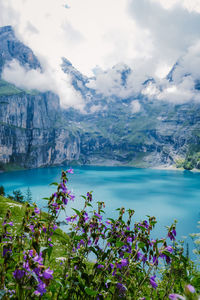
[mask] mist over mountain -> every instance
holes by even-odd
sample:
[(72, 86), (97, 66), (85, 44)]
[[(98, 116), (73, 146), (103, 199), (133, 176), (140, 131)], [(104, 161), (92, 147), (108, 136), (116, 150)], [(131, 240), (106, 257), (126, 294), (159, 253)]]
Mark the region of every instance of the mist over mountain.
[(55, 71), (47, 69), (34, 54), (32, 50), (17, 39), (11, 26), (0, 27), (0, 161), (2, 169), (7, 165), (18, 166), (28, 168), (51, 165), (70, 164), (125, 165), (144, 167), (151, 167), (171, 165), (181, 161), (190, 164), (192, 159), (193, 167), (200, 167), (198, 154), (200, 150), (200, 84), (198, 45), (192, 48), (176, 62), (166, 78), (160, 79), (145, 76), (123, 63), (118, 64), (107, 70), (95, 69), (93, 77), (87, 77), (77, 70), (67, 58), (62, 58), (58, 77), (54, 80)]

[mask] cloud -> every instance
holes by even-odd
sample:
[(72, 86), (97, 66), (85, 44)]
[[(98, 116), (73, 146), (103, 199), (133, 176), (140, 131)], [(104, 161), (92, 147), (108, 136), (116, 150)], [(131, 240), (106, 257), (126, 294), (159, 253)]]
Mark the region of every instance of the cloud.
[(182, 6), (184, 8), (191, 12), (191, 11), (198, 12), (200, 13), (200, 4), (199, 0), (152, 0), (153, 2), (161, 4), (165, 9), (170, 9), (177, 5), (177, 4)]
[(192, 11), (191, 12), (186, 9), (178, 3), (170, 9), (166, 9), (161, 5), (161, 1), (157, 2), (150, 0), (130, 0), (128, 8), (129, 8), (129, 13), (137, 24), (151, 33), (151, 35), (154, 47), (154, 58), (165, 60), (172, 62), (178, 58), (182, 54), (186, 51), (188, 47), (195, 43), (200, 37), (200, 14), (196, 12)]
[(182, 56), (178, 61), (174, 70), (172, 74), (172, 78), (173, 82), (178, 83), (180, 83), (183, 77), (190, 75), (194, 80), (196, 80), (200, 78), (200, 67), (199, 69), (200, 63), (200, 41), (198, 41), (198, 42), (190, 47), (189, 48), (185, 55)]
[(125, 99), (137, 94), (141, 91), (143, 83), (148, 77), (143, 71), (143, 69), (138, 70), (134, 70), (134, 71), (125, 64), (120, 63), (105, 71), (100, 68), (96, 68), (94, 71), (95, 77), (91, 78), (87, 84), (87, 88), (88, 87), (97, 91), (95, 92), (102, 94), (107, 97), (114, 96)]
[(139, 112), (141, 108), (141, 106), (138, 100), (135, 100), (131, 102), (131, 112), (134, 114)]
[(31, 34), (39, 34), (39, 30), (29, 21), (27, 22), (26, 31), (27, 31)]
[(84, 41), (84, 36), (80, 33), (81, 32), (72, 27), (72, 25), (68, 22), (65, 21), (62, 25), (61, 27), (64, 32), (66, 43), (66, 44), (70, 45), (68, 44), (79, 44), (79, 43)]
[(31, 90), (35, 89), (42, 92), (51, 91), (59, 95), (61, 105), (65, 108), (72, 107), (79, 109), (84, 113), (84, 101), (79, 93), (72, 87), (70, 78), (67, 74), (63, 73), (61, 69), (59, 70), (53, 70), (49, 68), (43, 66), (44, 71), (42, 74), (39, 69), (35, 70), (36, 69), (29, 69), (21, 66), (17, 60), (13, 60), (4, 67), (2, 74), (2, 78), (7, 81), (12, 83), (21, 88)]
[[(96, 66), (100, 66), (94, 77), (90, 79), (88, 86), (107, 97), (114, 96), (125, 98), (138, 95), (141, 91), (147, 96), (162, 100), (169, 98), (169, 101), (186, 101), (190, 96), (197, 99), (198, 95), (194, 88), (195, 80), (200, 76), (198, 67), (200, 63), (198, 56), (200, 36), (200, 0), (83, 0), (68, 0), (66, 10), (66, 0), (0, 0), (0, 25), (13, 25), (19, 39), (31, 48), (40, 60), (45, 60), (45, 72), (41, 75), (25, 70), (16, 71), (16, 65), (10, 66), (11, 70), (5, 69), (4, 73), (13, 80), (17, 80), (13, 74), (20, 75), (19, 78), (25, 77), (26, 86), (30, 85), (28, 78), (41, 90), (51, 87), (53, 91), (59, 94), (63, 105), (70, 105), (83, 107), (83, 101), (79, 93), (75, 91), (71, 84), (70, 78), (63, 74), (60, 69), (60, 57), (67, 57), (80, 72), (89, 76), (93, 75), (92, 71)], [(173, 74), (173, 84), (163, 79), (171, 67), (178, 59), (179, 65)], [(154, 76), (158, 82), (158, 85), (147, 86), (144, 90), (143, 81)], [(122, 79), (122, 74), (129, 68), (125, 84)], [(188, 79), (183, 81), (183, 75), (187, 74)], [(36, 81), (35, 77), (40, 78), (40, 84)], [(182, 88), (186, 96), (181, 94)], [(23, 85), (23, 80), (18, 84)]]
[(4, 2), (0, 0), (0, 27), (8, 25), (11, 25), (16, 26), (19, 21), (20, 23), (20, 13), (18, 12), (10, 6), (9, 2), (5, 1)]
[(150, 82), (142, 91), (142, 94), (146, 96), (147, 98), (151, 99), (155, 99), (161, 101), (165, 101), (170, 102), (176, 104), (181, 104), (192, 101), (199, 101), (200, 99), (200, 93), (196, 90), (195, 89), (195, 80), (191, 77), (193, 76), (187, 75), (189, 76), (182, 77), (180, 81), (178, 82), (171, 81), (173, 82), (171, 82), (165, 79), (158, 81), (160, 82), (154, 83)]

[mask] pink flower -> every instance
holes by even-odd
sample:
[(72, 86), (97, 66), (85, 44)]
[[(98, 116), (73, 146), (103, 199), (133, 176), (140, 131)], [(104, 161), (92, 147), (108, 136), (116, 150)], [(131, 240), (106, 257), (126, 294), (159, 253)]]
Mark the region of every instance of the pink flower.
[(72, 168), (71, 168), (66, 171), (66, 172), (70, 174), (73, 174), (74, 172)]

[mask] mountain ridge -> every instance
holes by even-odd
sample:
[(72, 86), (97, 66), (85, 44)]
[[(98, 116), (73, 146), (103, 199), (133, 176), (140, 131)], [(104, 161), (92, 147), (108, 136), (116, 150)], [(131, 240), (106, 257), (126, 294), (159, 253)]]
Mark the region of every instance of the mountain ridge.
[[(199, 152), (200, 136), (200, 105), (193, 101), (181, 104), (177, 104), (148, 97), (144, 94), (136, 92), (129, 95), (124, 93), (125, 97), (110, 92), (107, 97), (102, 93), (88, 86), (89, 81), (96, 78), (88, 78), (75, 69), (69, 60), (63, 58), (62, 70), (71, 77), (71, 82), (75, 90), (80, 93), (85, 101), (85, 114), (73, 108), (63, 109), (60, 105), (58, 96), (51, 92), (28, 91), (17, 87), (1, 79), (0, 84), (0, 163), (3, 168), (8, 164), (29, 168), (51, 165), (68, 164), (94, 164), (129, 165), (143, 167), (154, 167), (162, 165), (172, 165), (178, 161), (184, 163), (192, 156)], [(33, 69), (41, 69), (40, 63), (32, 50), (16, 39), (12, 27), (0, 28), (0, 53), (0, 68), (1, 72), (6, 64), (13, 59), (17, 59), (21, 65)], [(121, 85), (125, 86), (132, 70), (128, 67), (115, 68)], [(155, 79), (150, 78), (143, 82), (145, 87), (150, 83), (155, 83)], [(194, 158), (192, 165), (199, 167), (198, 158)], [(7, 45), (12, 41), (12, 47)], [(173, 69), (170, 76), (173, 77)]]

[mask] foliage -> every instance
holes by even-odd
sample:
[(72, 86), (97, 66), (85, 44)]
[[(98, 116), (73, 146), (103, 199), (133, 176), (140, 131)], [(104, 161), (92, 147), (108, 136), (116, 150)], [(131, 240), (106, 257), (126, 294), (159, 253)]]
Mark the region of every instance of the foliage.
[(13, 199), (18, 202), (23, 203), (24, 203), (24, 196), (20, 190), (15, 190), (13, 191), (14, 197)]
[(26, 197), (25, 195), (26, 202), (30, 203), (31, 205), (32, 201), (32, 194), (30, 189), (28, 186), (26, 193)]
[(3, 186), (0, 186), (0, 195), (3, 196), (5, 195), (5, 190)]
[(56, 192), (46, 199), (48, 204), (48, 213), (44, 215), (36, 205), (27, 204), (21, 223), (17, 228), (13, 226), (11, 211), (8, 210), (2, 224), (0, 236), (1, 255), (0, 260), (0, 287), (2, 299), (79, 299), (164, 299), (196, 299), (200, 289), (197, 278), (199, 273), (189, 259), (183, 255), (183, 248), (175, 241), (176, 233), (176, 222), (168, 228), (164, 239), (151, 239), (151, 233), (157, 222), (155, 217), (149, 217), (145, 220), (132, 224), (133, 210), (127, 210), (128, 219), (124, 218), (126, 212), (124, 208), (118, 209), (120, 216), (116, 219), (104, 219), (104, 202), (98, 202), (95, 210), (92, 205), (92, 192), (88, 192), (84, 197), (85, 203), (83, 209), (74, 209), (74, 215), (66, 218), (66, 223), (68, 227), (68, 234), (62, 237), (62, 246), (64, 250), (62, 257), (54, 257), (57, 246), (54, 237), (60, 235), (57, 228), (59, 224), (60, 211), (65, 210), (68, 201), (73, 201), (75, 197), (67, 187), (68, 173), (73, 173), (72, 169), (62, 173), (61, 184), (53, 183), (57, 188)]

